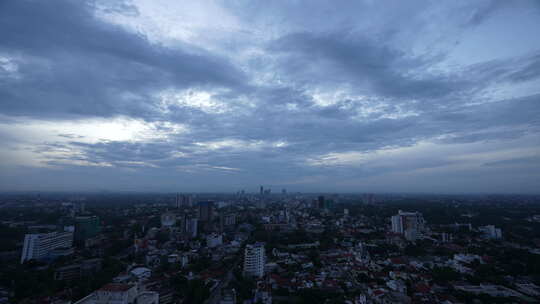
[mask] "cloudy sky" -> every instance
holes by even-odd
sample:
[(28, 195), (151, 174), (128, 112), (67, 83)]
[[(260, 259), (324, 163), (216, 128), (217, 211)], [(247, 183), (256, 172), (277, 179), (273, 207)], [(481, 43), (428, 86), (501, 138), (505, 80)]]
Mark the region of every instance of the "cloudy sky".
[(103, 1), (58, 0), (50, 1), (6, 0), (0, 1), (0, 191), (23, 190), (232, 191), (256, 191), (259, 185), (292, 191), (367, 192), (472, 192), (539, 193), (540, 187), (540, 1), (465, 1), (240, 1), (167, 1), (163, 0)]

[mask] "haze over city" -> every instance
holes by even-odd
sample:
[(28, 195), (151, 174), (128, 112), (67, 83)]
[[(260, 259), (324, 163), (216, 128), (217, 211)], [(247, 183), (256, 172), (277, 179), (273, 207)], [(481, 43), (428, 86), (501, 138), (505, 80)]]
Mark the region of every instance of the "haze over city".
[(58, 1), (1, 1), (0, 10), (0, 191), (162, 191), (215, 192), (258, 191), (259, 184), (280, 191), (330, 192), (539, 193), (540, 174), (540, 1), (317, 1)]

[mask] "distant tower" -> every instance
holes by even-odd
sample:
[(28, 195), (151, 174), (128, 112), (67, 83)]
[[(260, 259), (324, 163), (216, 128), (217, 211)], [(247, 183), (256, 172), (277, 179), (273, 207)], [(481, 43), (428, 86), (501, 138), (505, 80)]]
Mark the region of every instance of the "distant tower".
[(364, 204), (374, 204), (375, 202), (375, 198), (374, 194), (370, 193), (367, 193), (363, 195), (363, 199), (362, 199)]
[(191, 195), (184, 195), (182, 199), (182, 202), (183, 206), (188, 207), (192, 207), (192, 203), (193, 199)]
[(186, 218), (185, 223), (185, 233), (189, 238), (193, 238), (197, 237), (198, 229), (198, 219), (196, 218)]
[(263, 195), (264, 193), (264, 189), (262, 185), (260, 187), (260, 195)]
[(325, 197), (323, 196), (318, 196), (317, 203), (318, 203), (317, 206), (318, 209), (324, 209), (325, 207)]
[(212, 201), (202, 201), (204, 202), (199, 202), (199, 218), (201, 222), (210, 222), (212, 221), (214, 217), (213, 210), (214, 206), (214, 202)]

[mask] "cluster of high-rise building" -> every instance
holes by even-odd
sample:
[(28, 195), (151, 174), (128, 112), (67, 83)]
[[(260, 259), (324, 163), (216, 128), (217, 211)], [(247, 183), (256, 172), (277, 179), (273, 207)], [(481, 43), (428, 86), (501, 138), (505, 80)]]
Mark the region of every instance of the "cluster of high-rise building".
[(321, 195), (315, 199), (314, 198), (312, 202), (312, 206), (314, 209), (325, 210), (329, 210), (332, 208), (333, 202), (332, 200), (325, 198), (326, 197)]
[[(70, 301), (81, 304), (137, 304), (202, 303), (205, 299), (194, 301), (178, 290), (176, 279), (199, 280), (210, 295), (210, 302), (216, 302), (221, 293), (221, 303), (247, 303), (271, 303), (273, 289), (277, 294), (287, 289), (291, 296), (285, 301), (295, 301), (305, 289), (317, 289), (343, 295), (352, 303), (435, 303), (436, 294), (427, 287), (444, 288), (434, 283), (428, 269), (443, 268), (456, 272), (460, 284), (475, 273), (475, 265), (491, 263), (495, 258), (462, 253), (466, 243), (492, 244), (494, 248), (505, 248), (501, 229), (491, 225), (474, 227), (470, 224), (434, 224), (435, 218), (427, 224), (422, 213), (428, 215), (436, 207), (422, 208), (420, 204), (404, 205), (408, 212), (400, 210), (396, 213), (395, 205), (380, 203), (375, 205), (363, 200), (364, 195), (356, 195), (350, 204), (347, 196), (328, 194), (284, 197), (280, 195), (242, 197), (211, 194), (190, 207), (175, 208), (174, 194), (153, 203), (144, 203), (124, 208), (111, 208), (107, 211), (99, 210), (99, 215), (108, 220), (121, 216), (130, 217), (122, 221), (108, 223), (106, 230), (102, 232), (99, 217), (93, 216), (67, 217), (70, 222), (50, 223), (32, 223), (24, 227), (33, 233), (25, 235), (21, 263), (31, 260), (47, 261), (54, 272), (53, 280), (64, 281), (86, 280), (101, 271), (111, 271), (110, 265), (101, 262), (107, 254), (131, 266), (118, 270), (111, 282), (89, 294), (89, 289)], [(255, 283), (250, 293), (236, 291), (237, 283), (242, 282), (235, 271), (241, 267), (244, 277), (250, 277)], [(72, 252), (68, 265), (57, 265), (48, 261), (61, 254)], [(87, 246), (87, 241), (99, 237), (106, 239), (96, 246)], [(27, 263), (22, 269), (39, 268), (43, 263)], [(67, 230), (42, 233), (38, 231), (59, 229), (65, 223)], [(78, 248), (85, 246), (85, 250), (73, 251), (74, 241), (79, 239)], [(344, 292), (344, 286), (358, 291), (358, 295)], [(450, 294), (459, 288), (467, 288), (456, 285), (445, 291)], [(501, 259), (494, 266), (504, 265), (506, 259)], [(507, 239), (513, 238), (513, 233), (509, 230)], [(447, 252), (457, 253), (451, 259)], [(536, 255), (535, 248), (527, 248)], [(415, 252), (424, 252), (418, 258)], [(380, 214), (388, 215), (383, 221)], [(262, 209), (259, 202), (265, 202)]]
[(192, 207), (193, 205), (193, 197), (190, 195), (180, 195), (178, 192), (175, 198), (175, 204), (176, 208), (187, 207)]
[(403, 235), (407, 240), (415, 240), (419, 238), (421, 234), (425, 227), (425, 222), (423, 217), (421, 213), (417, 212), (404, 212), (399, 210), (398, 214), (391, 217), (392, 232)]
[(271, 189), (265, 189), (261, 184), (259, 193), (261, 196), (266, 195), (270, 195), (271, 193)]
[(25, 235), (20, 262), (23, 263), (30, 260), (42, 260), (53, 259), (60, 256), (71, 255), (74, 251), (73, 247), (74, 243), (78, 244), (85, 247), (100, 235), (101, 231), (100, 219), (96, 216), (78, 216), (73, 219), (71, 225), (65, 226), (62, 229), (54, 226), (46, 227), (49, 231), (44, 233), (30, 233)]

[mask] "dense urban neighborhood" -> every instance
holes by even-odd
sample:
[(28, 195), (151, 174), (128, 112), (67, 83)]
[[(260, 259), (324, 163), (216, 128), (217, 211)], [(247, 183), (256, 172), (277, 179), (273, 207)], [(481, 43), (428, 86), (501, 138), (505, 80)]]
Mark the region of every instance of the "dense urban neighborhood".
[(289, 193), (284, 189), (277, 194), (261, 187), (257, 193), (215, 194), (51, 194), (4, 194), (0, 201), (1, 252), (0, 303), (160, 304), (175, 303), (356, 303), (532, 303), (540, 301), (540, 196), (487, 195), (311, 194)]
[(540, 304), (540, 0), (348, 0), (340, 1), (289, 0), (0, 0), (0, 304)]

